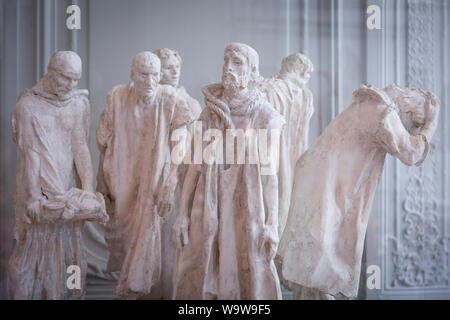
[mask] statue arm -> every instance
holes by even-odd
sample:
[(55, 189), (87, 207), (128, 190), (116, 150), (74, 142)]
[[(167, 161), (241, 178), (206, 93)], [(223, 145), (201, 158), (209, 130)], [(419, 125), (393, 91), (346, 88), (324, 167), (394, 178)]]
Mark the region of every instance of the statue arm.
[(112, 115), (111, 96), (110, 92), (107, 97), (107, 106), (105, 110), (101, 114), (98, 128), (96, 132), (96, 141), (99, 152), (99, 163), (97, 177), (97, 186), (96, 188), (98, 192), (102, 193), (105, 199), (108, 208), (113, 200), (109, 189), (104, 177), (104, 170), (103, 165), (106, 151), (110, 142), (112, 134)]
[(32, 218), (38, 221), (41, 213), (41, 201), (44, 197), (42, 191), (40, 179), (40, 175), (41, 167), (40, 158), (34, 138), (35, 130), (33, 130), (34, 119), (30, 112), (28, 112), (26, 107), (18, 103), (11, 117), (11, 124), (13, 131), (13, 137), (21, 152), (21, 170), (17, 172), (18, 180), (22, 187), (23, 192), (20, 201), (24, 202), (26, 209), (26, 215), (24, 218), (25, 222), (30, 223)]
[[(178, 180), (177, 170), (185, 156), (187, 151), (187, 146), (190, 145), (190, 133), (187, 126), (194, 121), (196, 117), (189, 106), (189, 103), (183, 98), (178, 98), (177, 100), (171, 125), (170, 139), (171, 159), (169, 171), (166, 181), (171, 182), (176, 187)], [(174, 159), (175, 155), (177, 159)]]
[(184, 181), (182, 188), (181, 196), (180, 201), (180, 209), (177, 217), (173, 227), (173, 239), (177, 247), (181, 248), (189, 243), (189, 237), (190, 215), (193, 204), (192, 203), (193, 199), (195, 195), (196, 188), (200, 174), (197, 169), (197, 165), (191, 164), (188, 168)]
[(90, 109), (89, 104), (90, 103), (86, 102), (85, 107), (83, 113), (76, 115), (76, 121), (72, 136), (72, 148), (74, 156), (74, 160), (76, 168), (82, 184), (82, 189), (87, 191), (94, 192), (93, 185), (93, 180), (94, 176), (90, 153), (88, 145), (88, 130), (87, 125), (85, 119), (90, 117)]
[(42, 203), (42, 199), (44, 198), (41, 187), (40, 178), (40, 159), (38, 154), (34, 151), (30, 149), (27, 149), (20, 151), (23, 152), (24, 165), (24, 169), (25, 173), (21, 182), (23, 185), (25, 190), (26, 206), (26, 216), (23, 218), (26, 223), (32, 223), (32, 220), (39, 222), (42, 211), (41, 207)]
[(278, 209), (279, 205), (278, 201), (279, 197), (278, 186), (278, 176), (277, 176), (280, 147), (280, 143), (281, 131), (283, 130), (285, 123), (284, 117), (277, 112), (273, 111), (273, 118), (269, 123), (268, 127), (270, 134), (270, 144), (268, 145), (270, 152), (270, 167), (272, 168), (266, 171), (261, 167), (261, 179), (263, 195), (265, 216), (264, 227), (264, 231), (260, 239), (260, 248), (266, 248), (266, 261), (271, 261), (275, 256), (279, 241), (278, 228)]
[(43, 196), (41, 188), (40, 177), (40, 159), (38, 154), (34, 151), (30, 149), (21, 150), (24, 154), (25, 169), (24, 180), (21, 181), (26, 188), (27, 202), (29, 205), (36, 201), (40, 201)]
[(276, 174), (272, 175), (261, 175), (262, 180), (263, 190), (264, 203), (264, 207), (266, 214), (265, 221), (265, 225), (270, 228), (277, 230), (278, 226), (278, 179)]
[(298, 139), (300, 145), (298, 150), (300, 151), (296, 160), (305, 152), (308, 146), (309, 135), (310, 123), (311, 118), (314, 112), (313, 97), (312, 93), (308, 88), (303, 89), (304, 99), (304, 106), (303, 104), (302, 109), (301, 117), (302, 115), (300, 133), (301, 134), (300, 139)]
[(276, 231), (278, 227), (278, 178), (277, 173), (279, 165), (279, 159), (281, 131), (284, 125), (284, 120), (280, 115), (276, 122), (279, 122), (274, 126), (269, 126), (270, 144), (268, 146), (270, 153), (270, 169), (266, 171), (263, 167), (261, 173), (261, 179), (263, 187), (263, 193), (265, 212), (266, 212), (265, 223), (267, 227)]
[[(172, 140), (170, 143), (171, 147), (171, 158), (168, 176), (166, 180), (171, 181), (175, 186), (178, 182), (178, 177), (177, 173), (178, 167), (181, 162), (180, 162), (184, 157), (186, 153), (187, 139), (188, 131), (186, 125), (183, 125), (175, 129), (182, 134), (176, 136), (179, 138), (175, 141)], [(178, 159), (173, 159), (172, 157), (175, 156), (175, 151), (177, 151), (177, 155), (176, 155)], [(173, 131), (170, 137), (174, 137)]]
[(425, 159), (429, 150), (429, 143), (428, 138), (422, 133), (414, 134), (410, 134), (403, 125), (396, 111), (390, 110), (382, 120), (376, 134), (376, 138), (381, 147), (393, 156), (398, 158), (406, 165), (410, 166), (414, 165), (419, 166)]

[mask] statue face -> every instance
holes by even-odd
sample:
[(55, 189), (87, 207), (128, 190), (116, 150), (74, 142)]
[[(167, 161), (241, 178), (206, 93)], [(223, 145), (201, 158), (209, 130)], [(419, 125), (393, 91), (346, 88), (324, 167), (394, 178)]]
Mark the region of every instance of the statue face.
[(50, 85), (53, 92), (53, 93), (59, 97), (62, 97), (68, 93), (76, 87), (78, 83), (78, 79), (67, 76), (62, 73), (55, 70), (50, 70), (48, 73), (50, 81)]
[(232, 50), (226, 50), (224, 57), (224, 63), (222, 73), (222, 83), (225, 89), (236, 90), (241, 90), (247, 87), (250, 80), (250, 68), (247, 61), (247, 57), (241, 52)]
[(181, 67), (181, 65), (179, 61), (176, 57), (172, 56), (169, 57), (169, 58), (162, 61), (161, 70), (161, 83), (177, 87), (179, 82)]
[(159, 82), (160, 78), (160, 68), (158, 64), (151, 64), (141, 65), (132, 71), (131, 79), (133, 80), (135, 88), (139, 95), (150, 95), (156, 88)]

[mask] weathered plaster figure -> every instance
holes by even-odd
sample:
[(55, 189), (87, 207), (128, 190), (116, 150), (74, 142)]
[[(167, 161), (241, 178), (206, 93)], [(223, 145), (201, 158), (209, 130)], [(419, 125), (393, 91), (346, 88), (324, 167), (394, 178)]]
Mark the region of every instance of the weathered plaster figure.
[[(286, 125), (281, 135), (278, 177), (279, 199), (278, 226), (279, 237), (281, 237), (285, 227), (291, 201), (291, 195), (295, 172), (294, 171), (296, 163), (300, 157), (306, 150), (308, 142), (310, 120), (314, 111), (312, 92), (306, 87), (313, 71), (313, 66), (311, 61), (304, 55), (300, 53), (295, 53), (285, 57), (282, 61), (282, 66), (278, 75), (270, 78), (259, 81), (259, 88), (265, 95), (270, 104), (286, 118)], [(288, 282), (284, 281), (282, 276), (280, 259), (277, 254), (275, 261), (280, 279), (281, 283), (288, 288), (291, 289)], [(306, 291), (304, 289), (303, 296)]]
[(309, 129), (309, 123), (314, 110), (312, 93), (306, 86), (313, 71), (313, 66), (310, 60), (304, 54), (296, 53), (285, 57), (282, 61), (282, 68), (277, 76), (261, 81), (259, 86), (261, 91), (264, 93), (268, 101), (286, 120), (286, 125), (281, 135), (278, 177), (279, 193), (279, 217), (278, 222), (279, 236), (283, 233), (288, 213), (294, 176), (294, 171), (296, 162), (307, 148)]
[(150, 52), (142, 52), (135, 56), (132, 63), (131, 84), (115, 86), (108, 94), (106, 109), (102, 115), (97, 133), (97, 141), (101, 155), (98, 177), (98, 187), (105, 196), (111, 219), (107, 225), (105, 237), (110, 251), (108, 271), (121, 271), (116, 293), (123, 298), (161, 298), (161, 232), (162, 216), (170, 211), (177, 183), (177, 165), (172, 162), (170, 156), (171, 151), (170, 136), (175, 129), (182, 129), (194, 120), (194, 116), (184, 99), (179, 96), (173, 87), (159, 84), (161, 70), (159, 57)]
[[(11, 120), (14, 140), (20, 149), (20, 154), (16, 177), (15, 210), (15, 247), (9, 262), (8, 279), (9, 293), (10, 299), (78, 299), (83, 297), (85, 291), (86, 259), (83, 247), (81, 230), (84, 220), (95, 220), (106, 223), (107, 217), (103, 198), (100, 193), (93, 194), (93, 171), (88, 144), (90, 109), (87, 90), (76, 89), (77, 83), (81, 76), (82, 65), (80, 57), (74, 52), (68, 51), (55, 52), (49, 63), (47, 74), (30, 90), (26, 90), (21, 94), (13, 111)], [(80, 288), (69, 289), (67, 285), (68, 269), (72, 265), (80, 267)]]
[(162, 48), (164, 49), (159, 49), (154, 52), (160, 59), (161, 63), (161, 75), (160, 84), (164, 84), (169, 85), (177, 89), (177, 94), (183, 97), (195, 116), (199, 116), (202, 110), (199, 102), (188, 94), (183, 86), (179, 86), (179, 82), (180, 78), (182, 61), (181, 57), (177, 51), (166, 48)]
[[(162, 299), (172, 299), (173, 271), (176, 250), (176, 246), (173, 240), (172, 231), (174, 223), (179, 211), (178, 207), (181, 189), (187, 169), (187, 164), (180, 164), (178, 168), (178, 184), (175, 193), (175, 200), (171, 209), (166, 215), (162, 227), (161, 243), (162, 259), (161, 265), (162, 273)], [(182, 60), (178, 52), (167, 48), (159, 49), (154, 52), (160, 59), (161, 63), (161, 75), (160, 84), (165, 84), (176, 88), (176, 95), (185, 100), (193, 115), (195, 120), (198, 118), (202, 110), (200, 103), (186, 92), (185, 88), (179, 85), (180, 75)], [(186, 139), (186, 150), (193, 150), (191, 144), (191, 139)], [(193, 126), (188, 124), (187, 128), (192, 138), (193, 130)], [(188, 153), (187, 156), (191, 156), (192, 153)]]
[(293, 284), (319, 290), (323, 293), (335, 296), (356, 297), (360, 275), (362, 253), (368, 220), (376, 188), (380, 179), (387, 152), (407, 165), (420, 165), (427, 156), (430, 141), (437, 126), (439, 103), (433, 94), (419, 89), (405, 88), (392, 85), (385, 89), (363, 86), (353, 93), (354, 102), (331, 123), (324, 132), (297, 162), (291, 205), (285, 231), (281, 239), (279, 251), (283, 262), (282, 269), (283, 277)]
[[(244, 44), (234, 43), (226, 47), (222, 75), (222, 83), (209, 85), (203, 88), (206, 106), (199, 118), (202, 122), (204, 133), (213, 128), (217, 149), (211, 153), (216, 157), (197, 165), (190, 165), (186, 176), (181, 195), (180, 212), (174, 227), (174, 235), (177, 246), (177, 254), (174, 275), (174, 299), (280, 299), (281, 294), (278, 276), (273, 260), (277, 249), (278, 239), (277, 225), (278, 215), (278, 193), (276, 172), (268, 175), (263, 174), (263, 166), (258, 164), (236, 164), (228, 158), (223, 165), (219, 159), (222, 149), (219, 133), (234, 129), (272, 129), (281, 130), (284, 124), (284, 118), (271, 107), (256, 87), (250, 85), (258, 74), (258, 55), (254, 49)], [(279, 139), (270, 140), (271, 144), (279, 144)], [(245, 145), (245, 153), (249, 154), (249, 143)]]

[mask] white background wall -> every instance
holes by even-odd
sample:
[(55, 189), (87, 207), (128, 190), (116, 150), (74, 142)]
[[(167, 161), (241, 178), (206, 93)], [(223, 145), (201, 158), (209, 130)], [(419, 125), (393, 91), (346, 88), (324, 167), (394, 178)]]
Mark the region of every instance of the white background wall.
[[(312, 118), (310, 140), (315, 140), (332, 119), (351, 103), (351, 94), (362, 83), (384, 86), (394, 82), (400, 85), (411, 85), (433, 90), (441, 100), (441, 121), (433, 146), (433, 152), (421, 169), (410, 169), (388, 156), (382, 183), (377, 192), (367, 236), (363, 270), (369, 265), (381, 266), (381, 290), (366, 290), (364, 271), (362, 275), (360, 298), (450, 298), (449, 233), (450, 191), (450, 132), (446, 125), (450, 120), (450, 112), (445, 109), (450, 105), (449, 28), (450, 1), (444, 0), (344, 0), (188, 0), (135, 0), (129, 1), (107, 0), (30, 0), (2, 1), (0, 14), (2, 28), (0, 38), (1, 85), (0, 90), (0, 236), (1, 242), (0, 297), (5, 297), (5, 269), (12, 242), (12, 200), (17, 152), (11, 138), (9, 116), (18, 95), (23, 89), (31, 87), (43, 74), (51, 54), (57, 50), (73, 50), (79, 53), (84, 62), (84, 74), (78, 87), (89, 89), (92, 109), (91, 130), (91, 149), (95, 168), (99, 161), (94, 136), (100, 113), (104, 109), (106, 94), (114, 85), (129, 82), (129, 68), (133, 56), (140, 51), (168, 47), (179, 51), (183, 59), (181, 84), (203, 104), (201, 86), (219, 81), (224, 48), (229, 42), (238, 41), (249, 44), (259, 52), (261, 74), (266, 77), (277, 74), (282, 57), (301, 50), (312, 59), (315, 70), (310, 82), (316, 111)], [(89, 223), (86, 233), (91, 275), (108, 278), (103, 271), (106, 255), (100, 227)], [(66, 9), (69, 4), (78, 4), (81, 8), (82, 30), (70, 31), (65, 28)], [(366, 9), (372, 3), (381, 7), (382, 30), (368, 30), (366, 26)], [(91, 296), (106, 294), (99, 289), (91, 289)]]

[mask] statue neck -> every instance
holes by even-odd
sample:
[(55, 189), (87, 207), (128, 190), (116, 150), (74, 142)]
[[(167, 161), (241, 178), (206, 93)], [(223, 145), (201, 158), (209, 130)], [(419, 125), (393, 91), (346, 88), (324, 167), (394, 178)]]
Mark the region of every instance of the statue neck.
[(248, 97), (249, 91), (247, 87), (241, 90), (237, 90), (229, 89), (225, 88), (223, 94), (224, 99), (229, 103), (233, 101), (237, 101), (246, 99)]
[(47, 74), (45, 74), (42, 79), (42, 88), (44, 92), (50, 95), (57, 97), (57, 95), (54, 91), (51, 84), (51, 80), (49, 79), (49, 75)]

